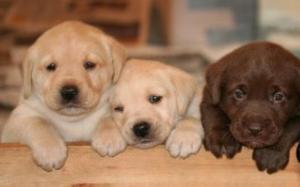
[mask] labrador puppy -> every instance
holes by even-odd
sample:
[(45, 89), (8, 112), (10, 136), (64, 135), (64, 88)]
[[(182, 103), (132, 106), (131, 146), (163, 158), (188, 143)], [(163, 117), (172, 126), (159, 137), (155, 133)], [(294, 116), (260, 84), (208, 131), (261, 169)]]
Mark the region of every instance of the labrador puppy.
[(25, 144), (32, 150), (34, 160), (39, 166), (48, 171), (61, 168), (67, 156), (67, 150), (65, 142), (84, 141), (91, 141), (97, 151), (99, 128), (100, 124), (104, 123), (109, 115), (108, 95), (109, 96), (112, 84), (116, 82), (118, 78), (126, 58), (126, 54), (122, 46), (101, 31), (96, 28), (77, 21), (69, 21), (60, 24), (45, 32), (29, 49), (23, 64), (24, 86), (21, 100), (19, 104), (12, 113), (8, 121), (4, 127), (1, 142), (17, 142)]
[[(112, 116), (116, 126), (110, 128), (112, 129), (117, 127), (120, 131), (112, 130), (116, 133), (119, 132), (119, 136), (123, 136), (125, 142), (130, 145), (140, 148), (149, 148), (162, 143), (166, 142), (166, 147), (172, 156), (177, 157), (185, 157), (198, 151), (201, 145), (204, 136), (202, 126), (200, 122), (199, 107), (201, 99), (201, 90), (196, 80), (190, 75), (176, 68), (155, 61), (141, 60), (134, 59), (127, 62), (115, 87), (110, 101), (112, 109)], [(120, 152), (120, 149), (124, 149), (119, 142), (114, 141), (106, 145), (107, 150)], [(113, 133), (107, 133), (105, 138), (111, 137)]]
[(253, 157), (259, 169), (266, 170), (271, 173), (285, 166), (287, 162), (289, 149), (297, 139), (295, 131), (299, 131), (299, 124), (297, 119), (293, 119), (298, 111), (299, 107), (300, 81), (299, 72), (300, 62), (296, 57), (286, 50), (275, 44), (267, 42), (256, 42), (241, 47), (222, 58), (216, 63), (209, 66), (206, 75), (206, 85), (204, 89), (203, 98), (201, 105), (202, 121), (206, 135), (205, 140), (205, 146), (217, 157), (221, 157), (224, 153), (229, 159), (241, 150), (242, 145), (249, 147), (254, 149)]

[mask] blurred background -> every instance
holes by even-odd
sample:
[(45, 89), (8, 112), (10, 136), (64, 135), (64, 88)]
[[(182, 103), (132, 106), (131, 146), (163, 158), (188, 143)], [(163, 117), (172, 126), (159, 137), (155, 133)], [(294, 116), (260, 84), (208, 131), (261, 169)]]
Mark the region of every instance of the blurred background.
[(9, 112), (17, 104), (22, 82), (20, 65), (28, 47), (47, 29), (65, 20), (80, 20), (98, 27), (115, 37), (127, 47), (130, 57), (156, 59), (183, 69), (193, 74), (202, 82), (204, 69), (208, 64), (214, 62), (226, 53), (247, 42), (257, 40), (267, 40), (276, 42), (287, 48), (296, 54), (300, 56), (300, 0), (294, 0), (0, 0), (0, 126), (6, 118)]

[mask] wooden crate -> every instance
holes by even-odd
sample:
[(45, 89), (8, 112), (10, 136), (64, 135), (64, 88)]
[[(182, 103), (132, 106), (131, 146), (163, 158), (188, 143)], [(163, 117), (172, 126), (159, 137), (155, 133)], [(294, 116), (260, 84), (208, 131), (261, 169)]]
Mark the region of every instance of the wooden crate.
[(151, 4), (151, 0), (83, 0), (85, 1), (77, 0), (16, 0), (7, 13), (4, 18), (4, 23), (6, 27), (13, 29), (15, 43), (18, 45), (30, 45), (44, 31), (57, 24), (67, 20), (80, 20), (98, 27), (125, 43), (134, 44), (143, 44), (147, 43), (150, 10)]
[(24, 146), (16, 145), (2, 144), (0, 147), (0, 187), (27, 186), (41, 186), (45, 187), (49, 186), (53, 187), (64, 186), (112, 187), (119, 186), (135, 186), (139, 187), (156, 186), (170, 187), (189, 186), (218, 187), (216, 186), (235, 187), (295, 187), (300, 186), (300, 165), (295, 158), (295, 147), (291, 152), (291, 159), (287, 168), (283, 171), (270, 175), (257, 170), (251, 156), (251, 150), (244, 150), (232, 160), (224, 159), (216, 159), (209, 153), (203, 150), (196, 155), (190, 157), (184, 160), (171, 158), (162, 145), (152, 149), (142, 150), (129, 148), (124, 152), (113, 158), (102, 158), (87, 145), (69, 145), (69, 156), (65, 165), (62, 169), (52, 172), (46, 172), (39, 168), (32, 162), (30, 150)]

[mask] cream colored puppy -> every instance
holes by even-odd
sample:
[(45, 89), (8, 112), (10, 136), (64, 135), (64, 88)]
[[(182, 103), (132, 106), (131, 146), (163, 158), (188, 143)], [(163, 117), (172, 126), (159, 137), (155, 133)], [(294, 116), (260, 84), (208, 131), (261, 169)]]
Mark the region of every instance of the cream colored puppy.
[[(201, 90), (196, 80), (190, 75), (178, 69), (155, 61), (139, 60), (131, 60), (126, 63), (119, 80), (113, 91), (113, 95), (111, 99), (111, 104), (113, 112), (112, 115), (114, 120), (126, 142), (131, 145), (141, 148), (148, 148), (166, 142), (166, 147), (172, 156), (177, 157), (185, 157), (198, 151), (201, 146), (204, 135), (203, 129), (200, 120), (199, 104), (201, 100)], [(120, 147), (119, 142), (114, 144), (108, 145), (109, 149), (119, 152)], [(106, 134), (107, 138), (112, 134)]]
[(67, 156), (67, 150), (65, 142), (82, 141), (91, 141), (94, 149), (98, 150), (101, 143), (98, 138), (101, 133), (101, 124), (106, 123), (109, 119), (108, 95), (110, 94), (110, 87), (117, 80), (126, 57), (124, 49), (110, 37), (94, 27), (75, 21), (69, 21), (58, 25), (47, 31), (30, 47), (23, 65), (24, 83), (23, 96), (18, 106), (12, 113), (5, 127), (1, 138), (2, 142), (16, 142), (23, 143), (30, 147), (32, 151), (34, 159), (38, 165), (48, 171), (60, 168), (63, 164)]

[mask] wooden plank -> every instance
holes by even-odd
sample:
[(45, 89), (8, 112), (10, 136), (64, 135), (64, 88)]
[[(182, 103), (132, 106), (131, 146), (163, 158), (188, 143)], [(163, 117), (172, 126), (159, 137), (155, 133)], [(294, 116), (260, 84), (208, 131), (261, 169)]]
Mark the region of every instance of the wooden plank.
[(185, 186), (198, 186), (213, 187), (217, 186), (236, 187), (251, 187), (255, 186), (278, 187), (295, 187), (300, 185), (300, 165), (295, 158), (295, 147), (291, 152), (291, 159), (288, 167), (284, 170), (272, 175), (260, 172), (256, 168), (254, 163), (251, 158), (251, 150), (245, 150), (233, 160), (223, 159), (216, 160), (210, 153), (202, 150), (196, 155), (192, 156), (185, 160), (171, 158), (162, 145), (152, 149), (142, 150), (132, 148), (128, 148), (125, 152), (113, 158), (102, 158), (87, 145), (69, 145), (69, 157), (64, 167), (60, 170), (48, 173), (39, 168), (32, 162), (31, 157), (30, 150), (24, 146), (14, 145), (2, 145), (0, 148), (0, 187), (25, 186), (102, 186), (107, 186), (111, 187), (120, 186), (170, 186), (174, 187)]

